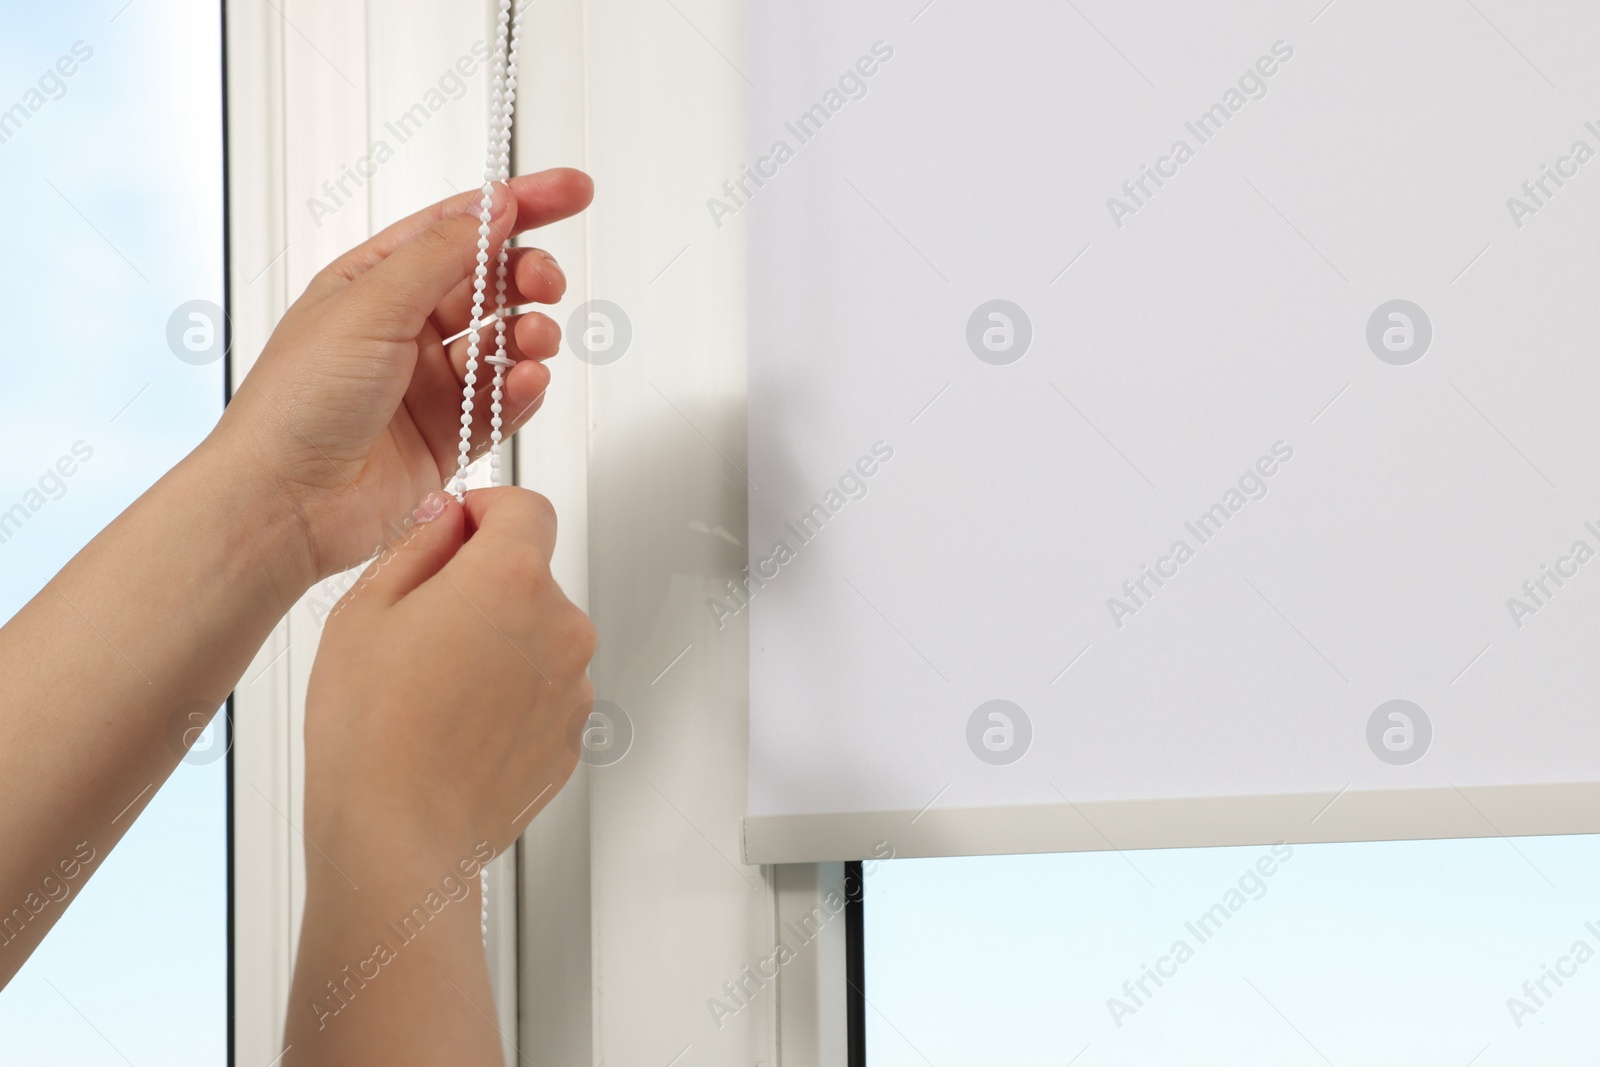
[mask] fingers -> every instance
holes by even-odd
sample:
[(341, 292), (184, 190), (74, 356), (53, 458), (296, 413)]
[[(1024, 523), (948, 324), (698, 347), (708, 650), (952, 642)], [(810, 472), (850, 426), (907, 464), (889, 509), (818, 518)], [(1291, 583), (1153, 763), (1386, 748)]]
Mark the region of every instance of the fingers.
[(476, 216), (480, 208), (482, 193), (480, 187), (457, 194), (435, 203), (395, 223), (337, 258), (314, 278), (306, 293), (311, 297), (324, 296), (361, 276), (393, 253), (439, 223), (464, 214)]
[[(560, 327), (551, 319), (538, 311), (507, 318), (507, 356), (518, 362), (526, 359), (543, 360), (551, 358), (558, 353), (561, 339)], [(469, 334), (456, 339), (449, 345), (449, 360), (459, 382), (464, 382), (468, 353), (471, 342)], [(492, 320), (480, 333), (479, 342), (480, 360), (478, 373), (480, 381), (485, 373), (492, 373), (492, 365), (485, 364), (484, 358), (493, 353), (495, 332)]]
[(554, 168), (532, 175), (511, 178), (510, 186), (518, 204), (518, 223), (512, 234), (546, 226), (577, 214), (587, 208), (594, 198), (593, 180), (585, 172), (572, 168)]
[(414, 340), (446, 294), (474, 273), (477, 257), (484, 254), (492, 264), (500, 246), (516, 220), (517, 203), (500, 185), (495, 186), (489, 235), (480, 249), (480, 220), (475, 213), (459, 214), (436, 222), (351, 282), (338, 298), (355, 325), (373, 340), (400, 343)]
[[(528, 303), (554, 304), (565, 294), (567, 283), (565, 274), (552, 256), (538, 248), (513, 248), (509, 250), (506, 306), (510, 307)], [(452, 337), (471, 327), (474, 281), (470, 277), (463, 280), (443, 299), (434, 315), (434, 325), (442, 337)], [(490, 279), (486, 294), (485, 316), (492, 314), (495, 296), (495, 263), (491, 262)]]
[[(437, 225), (465, 213), (476, 218), (482, 191), (476, 188), (435, 203), (394, 224), (336, 260), (313, 280), (306, 297), (314, 301), (327, 297), (369, 271)], [(569, 168), (557, 168), (530, 175), (512, 177), (508, 184), (517, 211), (515, 224), (499, 233), (497, 241), (528, 229), (541, 227), (575, 214), (587, 207), (593, 197), (593, 183), (585, 173)]]
[(463, 509), (448, 493), (433, 491), (414, 511), (403, 533), (384, 549), (363, 574), (359, 582), (348, 595), (354, 604), (359, 597), (365, 602), (387, 606), (395, 603), (441, 570), (460, 548), (465, 537), (466, 517)]
[(530, 420), (543, 404), (551, 378), (550, 370), (542, 362), (528, 361), (510, 369), (507, 376), (503, 406), (504, 414), (502, 432), (507, 439)]
[[(550, 371), (540, 363), (531, 361), (510, 369), (503, 384), (502, 397), (502, 439), (508, 444), (514, 432), (526, 423), (542, 405), (550, 379)], [(488, 452), (491, 444), (492, 415), (491, 408), (493, 383), (492, 374), (480, 375), (474, 398), (470, 456), (475, 460)], [(449, 445), (452, 468), (457, 459), (459, 446), (459, 419), (452, 421), (453, 437)]]
[[(553, 578), (550, 566), (556, 535), (556, 515), (547, 498), (516, 486), (469, 491), (465, 502), (469, 532), (467, 542), (438, 576), (458, 595), (468, 601), (549, 687), (558, 712), (583, 702), (588, 683), (584, 673), (595, 651), (595, 629), (587, 616), (572, 603)], [(556, 737), (565, 736), (560, 723), (551, 723)]]
[(549, 501), (538, 493), (518, 487), (497, 487), (470, 491), (466, 494), (465, 505), (468, 539), (459, 559), (474, 562), (488, 553), (499, 565), (509, 565), (533, 555), (547, 569), (555, 547), (557, 527), (556, 515)]
[[(455, 469), (459, 447), (462, 392), (465, 369), (465, 341), (461, 341), (448, 353), (429, 345), (415, 366), (403, 400), (405, 407), (437, 463), (442, 478), (448, 478)], [(508, 344), (508, 354), (520, 361), (507, 370), (502, 399), (502, 434), (507, 439), (535, 413), (550, 380), (550, 371), (534, 358), (525, 358), (513, 344)], [(495, 368), (480, 360), (475, 387), (471, 429), (472, 455), (480, 454), (487, 447), (490, 431), (490, 401)], [(479, 344), (482, 353), (492, 352), (492, 345)]]
[(519, 351), (529, 359), (542, 360), (551, 358), (559, 352), (562, 334), (559, 326), (548, 315), (538, 312), (530, 312), (516, 317), (512, 323), (516, 345)]

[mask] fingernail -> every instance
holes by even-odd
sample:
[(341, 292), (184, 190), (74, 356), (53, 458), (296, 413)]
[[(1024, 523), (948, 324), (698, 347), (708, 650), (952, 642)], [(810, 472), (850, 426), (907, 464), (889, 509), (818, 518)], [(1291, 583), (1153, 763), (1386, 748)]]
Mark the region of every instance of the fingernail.
[(413, 514), (414, 521), (418, 524), (426, 524), (439, 516), (445, 510), (447, 498), (442, 491), (434, 490), (427, 495)]
[(534, 251), (554, 270), (556, 275), (563, 281), (565, 281), (565, 274), (558, 261), (549, 253), (542, 249), (535, 248)]

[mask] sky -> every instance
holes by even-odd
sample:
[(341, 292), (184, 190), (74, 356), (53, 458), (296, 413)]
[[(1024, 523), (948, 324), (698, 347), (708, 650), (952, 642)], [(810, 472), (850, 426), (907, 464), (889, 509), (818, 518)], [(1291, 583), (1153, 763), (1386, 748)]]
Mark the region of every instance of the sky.
[[(202, 438), (221, 413), (223, 363), (198, 366), (177, 359), (167, 344), (167, 323), (175, 308), (191, 300), (223, 301), (220, 5), (192, 0), (89, 0), (69, 5), (12, 5), (0, 43), (0, 111), (42, 102), (0, 145), (0, 190), (9, 204), (0, 267), (0, 302), (10, 340), (0, 357), (0, 513), (25, 500), (62, 456), (89, 454), (70, 478), (46, 481), (42, 506), (0, 544), (0, 619), (10, 618), (73, 553)], [(224, 761), (180, 765), (17, 977), (0, 994), (0, 1059), (7, 1063), (69, 1063), (76, 1067), (219, 1064), (226, 1062), (226, 901)], [(57, 79), (62, 58), (73, 75)]]
[[(1600, 838), (1577, 836), (1292, 846), (1224, 848), (888, 861), (865, 878), (865, 988), (870, 1067), (1159, 1067), (1484, 1067), (1593, 1064), (1594, 1020), (1600, 1017), (1600, 954), (1579, 961), (1578, 941), (1600, 953)], [(1541, 979), (1545, 965), (1569, 973), (1533, 1001), (1521, 986)], [(1224, 910), (1202, 927), (1199, 920), (1219, 904)]]

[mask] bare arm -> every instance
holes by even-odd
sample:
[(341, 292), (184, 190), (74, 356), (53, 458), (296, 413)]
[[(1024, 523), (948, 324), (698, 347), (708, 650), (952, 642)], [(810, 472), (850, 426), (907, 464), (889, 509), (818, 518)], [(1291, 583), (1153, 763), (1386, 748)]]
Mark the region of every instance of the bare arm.
[(396, 550), (348, 595), (329, 622), (307, 697), (307, 777), (308, 899), (287, 1019), (288, 1067), (364, 1064), (498, 1064), (503, 1062), (481, 937), (478, 871), (489, 858), (507, 848), (568, 778), (578, 759), (577, 739), (593, 694), (585, 673), (594, 645), (593, 629), (552, 580), (548, 565), (555, 538), (554, 514), (545, 500), (518, 488), (469, 493), (465, 509), (442, 496)]
[(95, 539), (0, 631), (0, 674), (8, 680), (0, 700), (0, 833), (0, 984), (11, 978), (182, 758), (187, 709), (217, 710), (274, 624), (313, 579), (294, 518), (263, 505), (258, 488), (239, 476), (250, 468), (214, 445), (201, 448), (168, 474)]
[[(184, 717), (174, 739), (173, 716), (198, 702), (215, 709), (233, 687), (271, 627), (312, 583), (366, 558), (399, 530), (425, 493), (438, 488), (454, 468), (466, 343), (444, 344), (468, 321), (477, 230), (471, 193), (434, 206), (392, 227), (330, 265), (289, 310), (213, 434), (68, 564), (0, 633), (0, 932), (0, 984), (7, 982), (65, 909), (65, 901), (38, 908), (44, 879), (71, 876), (81, 888), (172, 770), (195, 733)], [(491, 256), (506, 236), (574, 213), (588, 204), (592, 186), (574, 170), (516, 178), (497, 198)], [(514, 427), (532, 415), (550, 378), (541, 361), (555, 354), (560, 334), (546, 316), (530, 312), (513, 320), (505, 403)], [(512, 252), (511, 302), (554, 301), (565, 287), (554, 261), (531, 248)], [(479, 447), (489, 436), (485, 418), (472, 427)], [(449, 789), (448, 782), (428, 781), (419, 789)]]

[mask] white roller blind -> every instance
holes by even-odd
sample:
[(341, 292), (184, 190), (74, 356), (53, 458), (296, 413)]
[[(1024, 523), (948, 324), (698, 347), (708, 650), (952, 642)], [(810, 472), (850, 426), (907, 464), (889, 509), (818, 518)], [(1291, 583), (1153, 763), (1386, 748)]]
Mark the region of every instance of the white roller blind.
[(868, 856), (881, 841), (902, 854), (1600, 831), (1600, 464), (1596, 286), (1600, 273), (1600, 78), (1591, 59), (1600, 13), (1578, 2), (1194, 4), (1185, 1), (862, 5), (748, 5), (749, 165), (707, 204), (714, 216), (745, 215), (750, 232), (750, 587), (713, 610), (748, 615), (752, 638), (748, 857), (764, 862)]

